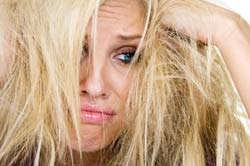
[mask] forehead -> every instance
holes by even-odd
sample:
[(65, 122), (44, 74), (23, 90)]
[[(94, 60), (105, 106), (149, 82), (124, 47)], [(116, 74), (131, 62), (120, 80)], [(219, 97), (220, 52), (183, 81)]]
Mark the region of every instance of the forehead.
[(144, 8), (143, 4), (141, 0), (109, 0), (100, 6), (99, 13), (99, 18), (103, 18), (103, 17), (107, 16), (107, 17), (111, 15), (117, 17), (111, 17), (115, 19), (120, 19), (120, 17), (138, 17), (143, 18)]
[(109, 0), (104, 3), (104, 4), (100, 6), (98, 14), (98, 23), (100, 27), (103, 30), (121, 31), (125, 33), (130, 31), (134, 31), (134, 33), (138, 33), (142, 31), (144, 26), (145, 10), (141, 0)]

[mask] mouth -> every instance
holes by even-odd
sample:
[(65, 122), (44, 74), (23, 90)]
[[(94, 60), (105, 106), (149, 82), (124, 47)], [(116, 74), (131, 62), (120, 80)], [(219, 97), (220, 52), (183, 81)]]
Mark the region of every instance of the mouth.
[(82, 122), (88, 124), (102, 125), (103, 124), (112, 121), (112, 120), (116, 114), (115, 113), (112, 109), (99, 106), (93, 105), (88, 105), (86, 104), (82, 106), (81, 109), (80, 117)]

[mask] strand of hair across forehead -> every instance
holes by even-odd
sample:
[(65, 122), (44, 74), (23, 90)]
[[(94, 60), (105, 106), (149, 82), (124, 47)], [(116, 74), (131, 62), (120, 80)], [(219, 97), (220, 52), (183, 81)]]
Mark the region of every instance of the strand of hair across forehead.
[(139, 43), (138, 47), (135, 54), (136, 57), (139, 56), (139, 53), (142, 47), (143, 41), (145, 37), (149, 24), (151, 11), (152, 5), (152, 0), (148, 0), (148, 3), (146, 15), (146, 19), (144, 28), (141, 39)]
[[(149, 24), (150, 14), (151, 14), (152, 2), (151, 0), (148, 0), (148, 4), (146, 16), (145, 26), (144, 29), (141, 40), (140, 41), (138, 48), (136, 52), (136, 57), (138, 56), (140, 49), (141, 51), (142, 44), (146, 34)], [(147, 154), (148, 156), (147, 147), (148, 142), (147, 144), (148, 124), (147, 126), (148, 122), (148, 113), (146, 113), (145, 116), (145, 125), (144, 132), (145, 130), (144, 139), (144, 149), (145, 147), (144, 156), (144, 165), (146, 166), (147, 164)]]
[[(142, 48), (143, 42), (146, 35), (149, 24), (151, 11), (152, 5), (152, 0), (146, 0), (148, 1), (147, 10), (145, 14), (146, 14), (145, 26), (144, 27), (141, 39), (136, 50), (134, 57), (134, 59), (138, 59), (139, 55), (140, 57), (140, 52)], [(130, 65), (129, 69), (126, 74), (127, 75), (131, 69), (132, 65)]]
[[(139, 57), (141, 49), (142, 49), (143, 42), (147, 32), (149, 24), (151, 12), (152, 6), (152, 0), (147, 0), (148, 2), (146, 13), (146, 17), (145, 24), (142, 35), (141, 39), (139, 43), (136, 51), (134, 56), (136, 57), (133, 59), (137, 59)], [(147, 157), (148, 153), (147, 148), (147, 137), (148, 131), (147, 133), (148, 129), (147, 125), (148, 123), (148, 115), (146, 112), (145, 117), (145, 123), (144, 134), (145, 132), (144, 137), (144, 146), (145, 150), (143, 156), (144, 154), (144, 165), (146, 166), (147, 164)], [(131, 64), (127, 73), (128, 74), (132, 66)], [(129, 165), (129, 162), (127, 162), (126, 165)]]

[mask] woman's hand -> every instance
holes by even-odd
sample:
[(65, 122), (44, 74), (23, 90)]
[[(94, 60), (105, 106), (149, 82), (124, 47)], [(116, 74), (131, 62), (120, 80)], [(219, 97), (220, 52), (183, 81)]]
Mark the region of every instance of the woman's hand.
[(169, 2), (171, 7), (167, 9), (162, 20), (166, 26), (186, 35), (187, 35), (196, 40), (199, 40), (205, 43), (209, 41), (213, 43), (220, 51), (235, 84), (243, 103), (249, 115), (250, 115), (250, 27), (248, 23), (242, 18), (237, 14), (233, 12), (204, 1), (198, 0), (177, 0), (172, 2)]
[(231, 39), (231, 35), (238, 29), (237, 25), (242, 19), (239, 15), (233, 12), (210, 3), (206, 2), (202, 0), (177, 0), (175, 1), (170, 1), (167, 9), (163, 18), (163, 23), (170, 28), (177, 30), (177, 31), (189, 36), (194, 39), (199, 40), (205, 43), (209, 40), (213, 42), (217, 46), (223, 43), (227, 40)]

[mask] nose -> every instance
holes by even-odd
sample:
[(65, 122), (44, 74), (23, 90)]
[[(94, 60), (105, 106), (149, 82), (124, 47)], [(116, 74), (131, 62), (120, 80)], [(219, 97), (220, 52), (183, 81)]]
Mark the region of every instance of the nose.
[(80, 78), (80, 93), (81, 97), (88, 97), (92, 102), (92, 100), (103, 99), (107, 98), (109, 95), (108, 96), (108, 91), (106, 87), (104, 77), (105, 77), (104, 74), (105, 69), (99, 65), (97, 64), (91, 66), (91, 71), (90, 69), (88, 73), (83, 73), (84, 71), (86, 72), (87, 70), (82, 69), (83, 71)]

